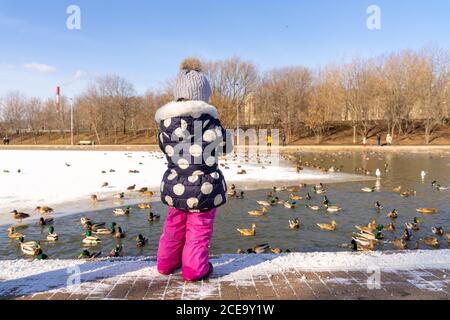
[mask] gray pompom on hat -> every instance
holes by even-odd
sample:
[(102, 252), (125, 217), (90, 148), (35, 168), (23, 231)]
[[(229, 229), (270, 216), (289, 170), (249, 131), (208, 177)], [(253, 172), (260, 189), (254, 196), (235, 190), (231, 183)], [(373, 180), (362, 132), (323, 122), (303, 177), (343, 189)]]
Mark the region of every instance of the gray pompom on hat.
[(180, 69), (181, 69), (176, 79), (175, 96), (175, 100), (177, 101), (181, 99), (190, 100), (194, 100), (208, 102), (212, 93), (212, 91), (208, 80), (202, 72), (201, 64), (199, 60), (191, 58), (184, 60), (181, 64)]

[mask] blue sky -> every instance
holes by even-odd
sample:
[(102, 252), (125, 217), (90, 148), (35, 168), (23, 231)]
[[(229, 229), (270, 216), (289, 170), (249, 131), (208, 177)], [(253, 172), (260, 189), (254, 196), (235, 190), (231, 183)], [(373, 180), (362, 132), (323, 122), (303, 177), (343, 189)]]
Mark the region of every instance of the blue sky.
[[(450, 0), (317, 0), (311, 1), (219, 0), (52, 0), (28, 1), (0, 0), (0, 96), (10, 90), (19, 90), (31, 96), (52, 97), (56, 84), (63, 84), (63, 93), (70, 96), (79, 92), (98, 75), (115, 73), (125, 77), (132, 82), (140, 94), (149, 89), (158, 89), (176, 73), (180, 61), (183, 57), (195, 55), (207, 59), (221, 59), (234, 56), (253, 61), (262, 70), (291, 65), (300, 65), (312, 67), (345, 60), (355, 56), (366, 57), (407, 48), (414, 49), (430, 46), (450, 47)], [(70, 30), (66, 29), (67, 7), (76, 3), (81, 9), (81, 30)], [(367, 7), (372, 4), (378, 5), (381, 9), (381, 30), (367, 30)]]

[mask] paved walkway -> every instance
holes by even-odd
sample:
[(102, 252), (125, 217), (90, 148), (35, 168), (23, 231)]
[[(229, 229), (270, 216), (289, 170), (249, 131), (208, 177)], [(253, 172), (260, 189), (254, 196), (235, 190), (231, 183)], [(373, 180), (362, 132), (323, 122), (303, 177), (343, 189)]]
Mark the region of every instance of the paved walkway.
[(429, 269), (408, 270), (381, 272), (380, 287), (371, 289), (367, 285), (369, 273), (357, 271), (345, 272), (303, 272), (296, 270), (291, 270), (287, 272), (254, 276), (245, 280), (223, 280), (220, 275), (215, 275), (209, 280), (196, 283), (185, 283), (179, 272), (169, 277), (158, 276), (124, 276), (117, 279), (105, 278), (82, 284), (75, 290), (68, 291), (64, 288), (49, 292), (40, 293), (29, 296), (7, 297), (2, 298), (63, 300), (98, 299), (128, 299), (132, 300), (153, 299), (173, 300), (184, 299), (244, 300), (303, 299), (301, 300), (321, 299), (450, 299), (450, 269), (445, 270)]

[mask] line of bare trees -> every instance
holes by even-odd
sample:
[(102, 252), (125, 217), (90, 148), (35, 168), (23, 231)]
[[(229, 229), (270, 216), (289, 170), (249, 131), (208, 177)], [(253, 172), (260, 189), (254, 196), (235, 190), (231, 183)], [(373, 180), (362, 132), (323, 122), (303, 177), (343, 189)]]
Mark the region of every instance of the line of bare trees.
[[(422, 129), (425, 143), (431, 143), (438, 129), (449, 125), (450, 107), (450, 51), (436, 48), (417, 51), (405, 51), (368, 59), (355, 59), (351, 62), (329, 65), (322, 68), (291, 67), (276, 69), (261, 73), (253, 63), (236, 58), (218, 61), (204, 61), (204, 67), (213, 87), (211, 103), (217, 107), (225, 126), (235, 127), (238, 116), (242, 127), (261, 127), (282, 129), (290, 141), (305, 134), (315, 136), (319, 143), (341, 125), (353, 128), (354, 143), (357, 137), (371, 137), (383, 124), (392, 135), (405, 136)], [(85, 133), (94, 137), (97, 143), (117, 143), (122, 136), (136, 136), (145, 131), (155, 133), (157, 129), (153, 117), (157, 108), (172, 99), (173, 80), (161, 92), (151, 91), (141, 95), (136, 92), (132, 83), (117, 75), (101, 76), (85, 90), (72, 100), (63, 97), (59, 110), (53, 98), (46, 100), (27, 97), (19, 92), (9, 92), (0, 97), (0, 134), (25, 134), (35, 137), (56, 132), (64, 139), (70, 126), (70, 103), (74, 108), (75, 129), (77, 133)]]

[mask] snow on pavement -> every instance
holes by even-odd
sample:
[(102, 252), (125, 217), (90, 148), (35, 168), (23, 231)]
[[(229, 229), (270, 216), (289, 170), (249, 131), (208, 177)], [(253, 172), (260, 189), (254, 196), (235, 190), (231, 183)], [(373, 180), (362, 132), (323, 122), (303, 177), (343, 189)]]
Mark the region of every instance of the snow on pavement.
[[(369, 269), (378, 268), (382, 271), (429, 269), (448, 269), (450, 265), (450, 249), (426, 250), (395, 252), (342, 252), (326, 253), (322, 252), (304, 253), (293, 253), (282, 255), (224, 255), (211, 258), (215, 275), (219, 277), (217, 281), (237, 280), (241, 283), (252, 281), (252, 277), (263, 275), (269, 275), (291, 270), (307, 272), (334, 271), (349, 271), (360, 270), (365, 272)], [(0, 296), (17, 295), (25, 295), (62, 289), (67, 292), (72, 292), (79, 289), (79, 285), (73, 285), (74, 275), (79, 275), (84, 288), (94, 286), (96, 290), (110, 290), (108, 283), (114, 283), (121, 278), (144, 277), (153, 277), (158, 276), (153, 258), (139, 258), (119, 258), (112, 260), (83, 261), (79, 260), (47, 260), (43, 261), (17, 260), (0, 261)], [(109, 279), (101, 283), (102, 287), (94, 280)]]

